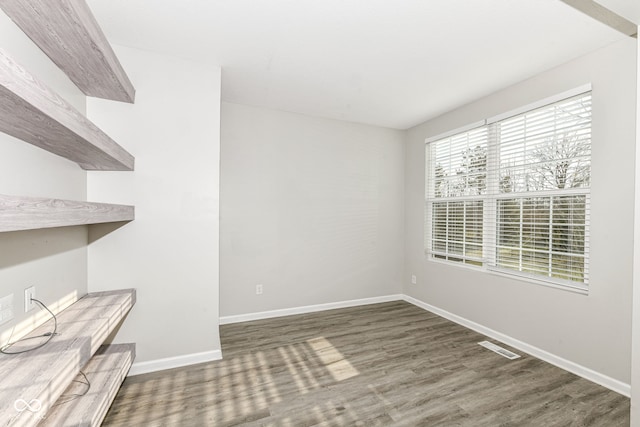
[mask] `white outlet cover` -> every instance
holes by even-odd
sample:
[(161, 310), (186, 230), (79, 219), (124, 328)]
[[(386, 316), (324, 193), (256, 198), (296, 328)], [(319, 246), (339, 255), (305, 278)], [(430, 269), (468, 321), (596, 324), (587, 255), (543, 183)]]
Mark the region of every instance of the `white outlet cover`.
[(31, 299), (36, 297), (35, 285), (25, 289), (24, 292), (24, 307), (26, 313), (36, 307), (36, 303), (32, 302)]
[(412, 275), (411, 278), (411, 283), (413, 284), (417, 284), (417, 279), (416, 275)]

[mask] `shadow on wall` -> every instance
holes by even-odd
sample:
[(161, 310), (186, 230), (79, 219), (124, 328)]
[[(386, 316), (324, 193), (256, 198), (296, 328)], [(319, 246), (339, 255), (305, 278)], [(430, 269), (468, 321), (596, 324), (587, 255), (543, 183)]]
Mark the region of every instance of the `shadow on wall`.
[(94, 224), (89, 226), (88, 239), (89, 244), (94, 242), (129, 223), (131, 221), (123, 221), (119, 222), (116, 222), (100, 224)]
[(87, 245), (87, 239), (78, 239), (76, 233), (69, 233), (67, 229), (76, 227), (62, 227), (46, 229), (10, 232), (0, 233), (0, 269), (3, 269), (27, 263), (39, 259), (75, 250), (83, 247)]
[[(126, 225), (127, 221), (113, 223), (97, 224), (88, 226), (65, 227), (9, 232), (0, 233), (0, 269), (8, 268), (51, 256), (79, 249)], [(78, 233), (69, 233), (69, 229), (81, 227), (89, 228), (84, 239), (78, 239)]]

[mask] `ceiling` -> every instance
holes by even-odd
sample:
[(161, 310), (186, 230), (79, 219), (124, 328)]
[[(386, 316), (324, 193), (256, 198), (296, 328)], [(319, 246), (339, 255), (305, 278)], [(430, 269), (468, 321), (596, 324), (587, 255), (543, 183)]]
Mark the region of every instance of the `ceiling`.
[[(558, 0), (203, 0), (87, 0), (111, 43), (154, 51), (221, 66), (223, 70), (222, 97), (224, 101), (399, 129), (405, 129), (625, 37)], [(601, 0), (603, 4), (632, 20), (640, 23), (640, 0)]]

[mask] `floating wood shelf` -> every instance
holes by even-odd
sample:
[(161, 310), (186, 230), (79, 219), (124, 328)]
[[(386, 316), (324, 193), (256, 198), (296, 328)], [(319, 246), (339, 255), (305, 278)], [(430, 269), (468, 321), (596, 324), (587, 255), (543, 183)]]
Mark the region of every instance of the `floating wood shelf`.
[(0, 50), (0, 131), (8, 134), (77, 163), (85, 170), (134, 170), (134, 157), (125, 150), (67, 102), (42, 83), (9, 57), (4, 51)]
[(5, 12), (42, 51), (87, 95), (101, 98), (134, 103), (135, 90), (85, 1), (81, 0), (0, 0), (0, 6)]
[(74, 201), (44, 198), (23, 197), (0, 195), (0, 232), (28, 230), (57, 227), (95, 224), (111, 222), (130, 221), (134, 220), (135, 210), (134, 206)]
[(84, 377), (78, 375), (73, 383), (68, 387), (38, 426), (62, 427), (81, 426), (100, 426), (108, 410), (128, 372), (135, 357), (135, 344), (114, 344), (101, 346), (94, 356), (82, 370), (90, 384), (90, 388), (85, 384)]
[[(0, 354), (0, 376), (2, 383), (0, 390), (0, 426), (34, 426), (48, 413), (63, 393), (93, 356), (107, 337), (123, 319), (135, 303), (136, 293), (134, 289), (93, 293), (85, 296), (57, 315), (58, 320), (57, 333), (44, 347), (24, 353), (10, 355)], [(26, 336), (36, 337), (53, 330), (53, 320), (49, 320)], [(44, 338), (36, 338), (18, 343), (11, 347), (11, 351), (15, 352), (32, 347)], [(33, 411), (25, 408), (23, 403), (30, 404)], [(94, 370), (96, 366), (92, 364), (86, 369)], [(20, 398), (22, 406), (15, 402)], [(98, 390), (99, 386), (95, 386), (94, 392)]]

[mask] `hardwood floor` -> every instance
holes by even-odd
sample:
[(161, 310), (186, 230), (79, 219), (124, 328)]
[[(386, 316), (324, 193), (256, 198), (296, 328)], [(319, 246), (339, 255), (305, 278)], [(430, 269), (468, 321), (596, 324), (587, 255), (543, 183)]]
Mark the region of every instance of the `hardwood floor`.
[(629, 426), (629, 402), (628, 398), (513, 349), (522, 358), (510, 360), (478, 345), (486, 337), (404, 302), (379, 304), (221, 326), (221, 337), (224, 360), (127, 378), (104, 422), (104, 426), (371, 426)]

